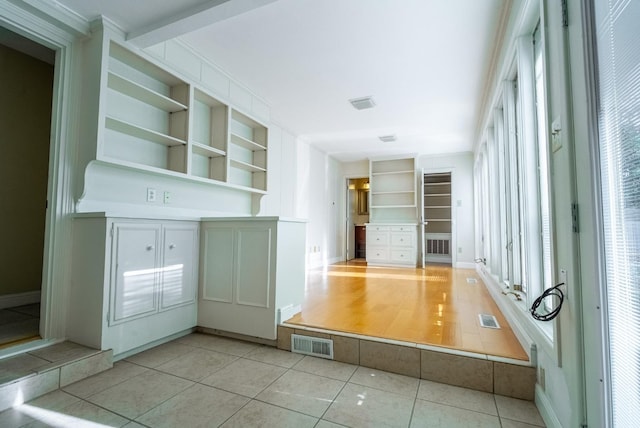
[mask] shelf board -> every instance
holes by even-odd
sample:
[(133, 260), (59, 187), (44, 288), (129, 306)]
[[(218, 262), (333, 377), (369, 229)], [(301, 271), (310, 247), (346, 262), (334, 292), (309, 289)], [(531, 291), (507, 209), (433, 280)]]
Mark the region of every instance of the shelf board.
[(451, 206), (450, 205), (440, 206), (425, 205), (425, 209), (437, 208), (440, 209), (451, 208)]
[(390, 175), (409, 174), (413, 174), (416, 172), (413, 170), (404, 170), (400, 171), (380, 172), (372, 172), (371, 175), (374, 176)]
[(193, 152), (197, 153), (197, 154), (211, 158), (225, 156), (226, 152), (223, 151), (208, 145), (196, 142), (192, 142)]
[(135, 82), (113, 72), (108, 72), (108, 87), (125, 95), (132, 97), (163, 110), (168, 112), (187, 111), (187, 106), (164, 95), (149, 89)]
[(451, 222), (451, 219), (426, 219), (427, 222)]
[(439, 194), (433, 193), (429, 193), (431, 194), (424, 194), (425, 197), (429, 197), (444, 196), (451, 196), (451, 193), (437, 193)]
[(188, 143), (183, 140), (145, 128), (111, 117), (106, 117), (105, 125), (109, 129), (123, 133), (146, 140), (161, 144), (168, 146), (176, 146), (185, 145)]
[(427, 186), (433, 186), (444, 185), (448, 185), (452, 183), (450, 182), (434, 182), (428, 183), (430, 182), (425, 182), (424, 185)]
[(416, 191), (412, 190), (402, 190), (400, 191), (381, 191), (371, 192), (371, 195), (376, 195), (395, 194), (399, 194), (408, 193), (412, 194)]
[(373, 205), (369, 208), (379, 209), (396, 208), (414, 208), (416, 207), (415, 203), (414, 205)]
[(231, 141), (233, 143), (248, 149), (252, 151), (262, 151), (266, 150), (266, 147), (253, 141), (252, 141), (234, 133), (230, 133)]
[(254, 172), (266, 172), (266, 169), (261, 167), (256, 166), (245, 162), (232, 159), (230, 161), (232, 167), (243, 169), (247, 171)]

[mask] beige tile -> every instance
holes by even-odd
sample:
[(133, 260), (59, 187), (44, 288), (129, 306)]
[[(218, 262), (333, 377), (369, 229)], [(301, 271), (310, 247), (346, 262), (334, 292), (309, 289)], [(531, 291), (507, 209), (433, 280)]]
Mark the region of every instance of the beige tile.
[(533, 401), (535, 393), (536, 373), (535, 368), (504, 363), (494, 362), (494, 393), (505, 396)]
[(177, 340), (178, 342), (218, 352), (225, 353), (237, 356), (243, 356), (251, 352), (260, 347), (260, 345), (248, 342), (209, 334), (195, 333), (183, 337)]
[(296, 364), (292, 369), (343, 381), (348, 381), (357, 368), (357, 366), (336, 361), (310, 356), (306, 356)]
[(48, 361), (26, 353), (0, 360), (0, 384), (7, 383), (25, 376), (31, 373), (36, 369), (49, 363)]
[(113, 357), (112, 350), (108, 350), (95, 355), (90, 356), (66, 365), (60, 367), (60, 387), (63, 387), (75, 382), (99, 373), (111, 368), (113, 364)]
[(534, 403), (530, 401), (495, 395), (495, 398), (499, 416), (503, 418), (526, 423), (538, 426), (544, 426), (544, 423)]
[(417, 399), (415, 405), (410, 427), (442, 428), (461, 427), (488, 428), (501, 428), (499, 417), (476, 412)]
[(136, 419), (140, 423), (154, 427), (198, 427), (219, 426), (247, 403), (249, 399), (241, 396), (207, 386), (196, 384), (168, 400)]
[(539, 426), (529, 424), (521, 422), (510, 420), (509, 419), (501, 418), (502, 428), (539, 428)]
[(0, 387), (0, 412), (13, 406), (33, 399), (58, 389), (59, 383), (59, 369), (56, 369), (35, 375), (23, 380)]
[(191, 352), (157, 367), (156, 369), (183, 378), (195, 381), (202, 379), (212, 374), (233, 362), (238, 357), (228, 354), (221, 353), (204, 349), (196, 349)]
[(488, 392), (493, 392), (493, 364), (491, 361), (425, 350), (421, 350), (421, 378), (433, 381)]
[(277, 330), (277, 348), (282, 350), (291, 351), (291, 335), (294, 331), (294, 329), (289, 327), (278, 325)]
[(96, 394), (88, 398), (89, 401), (104, 408), (129, 418), (134, 419), (194, 384), (193, 382), (155, 371), (149, 371), (144, 373)]
[(390, 372), (418, 378), (420, 375), (420, 350), (416, 348), (412, 348), (391, 344), (361, 340), (360, 343), (360, 365)]
[(344, 382), (310, 374), (292, 370), (287, 372), (257, 396), (256, 399), (272, 404), (312, 416), (319, 417), (324, 413), (343, 386)]
[(407, 427), (410, 420), (414, 399), (404, 396), (387, 392), (364, 386), (348, 383), (343, 389), (323, 417), (327, 421), (351, 427), (371, 427), (375, 426), (398, 427)]
[(19, 407), (25, 407), (53, 411), (58, 411), (64, 409), (64, 408), (81, 401), (80, 399), (60, 390), (56, 390), (30, 401)]
[(417, 398), (423, 400), (484, 413), (496, 416), (498, 415), (493, 394), (485, 392), (423, 380), (420, 380), (420, 386), (418, 391)]
[(34, 417), (38, 419), (37, 421), (23, 427), (23, 428), (48, 427), (52, 426), (59, 427), (120, 427), (128, 423), (128, 419), (94, 405), (85, 401), (81, 400), (75, 403), (57, 411), (51, 412), (43, 412), (38, 409), (32, 409)]
[(154, 368), (174, 359), (182, 356), (194, 350), (194, 348), (177, 342), (169, 342), (131, 356), (125, 359), (127, 361), (150, 368)]
[(331, 339), (331, 335), (327, 333), (317, 332), (308, 330), (300, 329), (295, 329), (295, 334), (311, 337), (321, 338), (326, 339)]
[(261, 392), (283, 374), (287, 371), (285, 368), (242, 358), (240, 358), (229, 365), (201, 381), (201, 383), (212, 386), (231, 392), (253, 398)]
[(8, 409), (0, 413), (0, 427), (21, 427), (35, 420), (20, 410), (20, 406), (16, 406), (18, 407)]
[(136, 423), (138, 422), (132, 421), (122, 427), (125, 428), (148, 428), (143, 425)]
[(120, 361), (115, 363), (111, 369), (69, 385), (62, 389), (67, 392), (81, 398), (85, 398), (132, 378), (150, 369), (125, 361)]
[(313, 417), (257, 401), (253, 400), (239, 411), (225, 423), (221, 427), (228, 428), (242, 428), (251, 427), (272, 428), (310, 428), (315, 426), (317, 419)]
[(415, 398), (418, 390), (419, 383), (419, 379), (412, 377), (401, 375), (364, 367), (359, 367), (349, 381), (349, 382), (374, 388), (410, 397)]
[(332, 335), (331, 338), (334, 342), (334, 360), (337, 361), (356, 365), (360, 364), (360, 340), (358, 339), (342, 336)]
[(67, 341), (64, 342), (45, 347), (34, 351), (28, 353), (37, 357), (44, 359), (50, 362), (70, 361), (91, 355), (97, 352), (97, 351), (75, 343)]
[(341, 428), (345, 426), (343, 425), (335, 424), (335, 423), (324, 420), (320, 420), (316, 426), (314, 427), (317, 428)]
[(291, 368), (304, 357), (300, 354), (295, 354), (287, 351), (279, 350), (275, 348), (267, 346), (261, 346), (248, 354), (244, 357), (246, 358), (287, 368)]

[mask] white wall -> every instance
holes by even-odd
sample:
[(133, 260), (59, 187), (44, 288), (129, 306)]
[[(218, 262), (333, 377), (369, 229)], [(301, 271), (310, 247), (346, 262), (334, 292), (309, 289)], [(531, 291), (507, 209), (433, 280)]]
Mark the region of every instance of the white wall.
[(455, 235), (456, 243), (453, 249), (456, 253), (456, 267), (473, 268), (475, 255), (474, 233), (473, 190), (473, 152), (436, 156), (419, 156), (418, 161), (418, 167), (423, 169), (425, 173), (436, 172), (452, 172), (452, 231)]

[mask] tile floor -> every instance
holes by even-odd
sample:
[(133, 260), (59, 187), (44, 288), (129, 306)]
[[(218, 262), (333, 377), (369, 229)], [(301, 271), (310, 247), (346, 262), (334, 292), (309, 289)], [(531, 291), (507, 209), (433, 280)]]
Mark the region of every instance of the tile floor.
[(520, 428), (545, 426), (535, 406), (530, 402), (441, 384), (353, 365), (294, 354), (269, 347), (203, 334), (192, 334), (118, 362), (109, 370), (0, 413), (0, 427), (39, 427), (46, 426), (83, 427), (208, 427), (212, 426), (235, 427), (374, 427), (378, 426), (403, 427), (487, 427)]
[(0, 309), (0, 345), (18, 341), (28, 338), (38, 336), (39, 330), (40, 304), (38, 303), (16, 307)]

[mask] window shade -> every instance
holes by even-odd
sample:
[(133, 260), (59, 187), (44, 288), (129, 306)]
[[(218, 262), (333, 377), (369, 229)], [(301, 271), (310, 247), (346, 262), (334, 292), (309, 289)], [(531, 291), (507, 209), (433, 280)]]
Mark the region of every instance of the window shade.
[(606, 275), (606, 292), (608, 316), (610, 397), (608, 409), (611, 420), (616, 427), (638, 426), (640, 419), (640, 314), (640, 42), (640, 2), (636, 0), (611, 1), (594, 1), (597, 43), (599, 102), (599, 133)]

